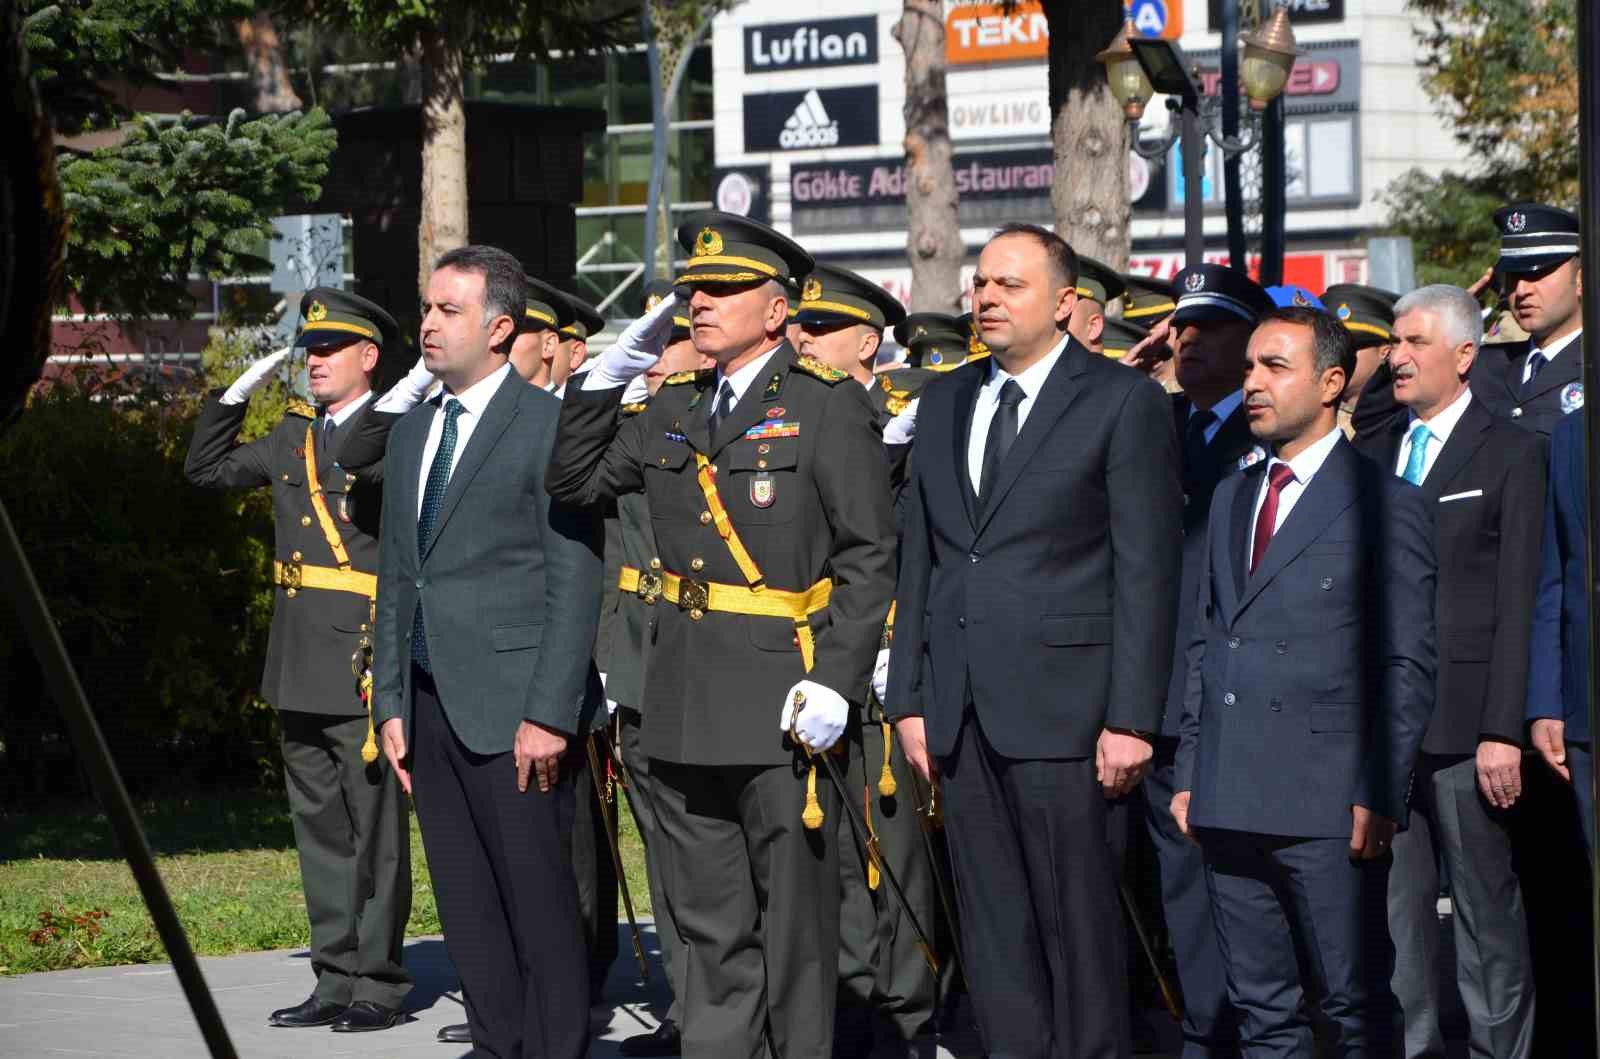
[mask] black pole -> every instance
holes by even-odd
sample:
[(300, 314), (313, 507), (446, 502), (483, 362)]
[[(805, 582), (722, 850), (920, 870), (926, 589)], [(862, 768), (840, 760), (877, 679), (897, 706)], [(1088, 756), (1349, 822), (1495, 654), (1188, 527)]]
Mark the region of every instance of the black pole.
[(1284, 99), (1281, 95), (1269, 104), (1262, 116), (1261, 135), (1262, 170), (1262, 246), (1259, 280), (1264, 287), (1283, 283), (1283, 270), (1286, 245), (1285, 227), (1286, 219), (1286, 174), (1284, 136)]
[(1192, 268), (1202, 263), (1204, 246), (1202, 153), (1204, 137), (1198, 111), (1199, 101), (1198, 97), (1186, 97), (1182, 103), (1180, 114), (1180, 144), (1185, 192), (1184, 204), (1185, 266)]
[(0, 503), (0, 583), (8, 586), (19, 620), (38, 660), (51, 693), (60, 708), (100, 804), (108, 816), (213, 1059), (236, 1059), (235, 1051), (159, 873), (132, 804), (115, 765), (2, 500)]
[[(1238, 28), (1238, 0), (1221, 0), (1221, 81), (1222, 131), (1227, 139), (1237, 139), (1240, 126), (1240, 107), (1237, 40)], [(1224, 153), (1223, 172), (1224, 198), (1229, 259), (1230, 267), (1242, 273), (1248, 271), (1243, 226), (1243, 202), (1241, 176), (1241, 155)]]
[[(1582, 305), (1583, 328), (1586, 335), (1600, 335), (1600, 156), (1593, 123), (1600, 119), (1600, 73), (1594, 65), (1600, 57), (1600, 7), (1595, 0), (1578, 0), (1578, 40), (1580, 112), (1580, 206), (1583, 276)], [(1597, 611), (1596, 586), (1600, 571), (1600, 541), (1595, 540), (1600, 508), (1600, 407), (1585, 414), (1587, 553), (1587, 611), (1589, 626), (1589, 715), (1591, 732), (1600, 731), (1596, 697), (1597, 660), (1600, 656), (1600, 615)], [(1594, 935), (1596, 948), (1591, 953), (1591, 981), (1596, 1003), (1595, 1041), (1600, 1044), (1600, 929)], [(1600, 371), (1595, 354), (1585, 354), (1583, 368), (1585, 393), (1600, 394)], [(1600, 875), (1591, 859), (1591, 903), (1595, 923), (1600, 924)], [(1591, 852), (1600, 840), (1600, 827), (1590, 837)]]

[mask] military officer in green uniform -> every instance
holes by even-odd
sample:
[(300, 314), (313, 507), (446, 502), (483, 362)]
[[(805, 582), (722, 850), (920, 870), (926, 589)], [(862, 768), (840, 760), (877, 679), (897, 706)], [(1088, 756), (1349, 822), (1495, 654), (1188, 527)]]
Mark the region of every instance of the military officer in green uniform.
[(1376, 385), (1387, 387), (1393, 383), (1386, 360), (1396, 340), (1393, 333), (1394, 307), (1399, 295), (1380, 288), (1358, 284), (1337, 284), (1326, 288), (1321, 300), (1327, 311), (1334, 314), (1350, 333), (1357, 346), (1357, 362), (1341, 398), (1337, 424), (1352, 441), (1356, 433), (1354, 418), (1359, 398), (1370, 382), (1381, 372), (1384, 381)]
[(839, 870), (832, 814), (841, 810), (826, 774), (809, 758), (836, 744), (864, 694), (880, 642), (894, 580), (894, 541), (887, 468), (866, 390), (845, 374), (797, 353), (785, 338), (789, 304), (781, 280), (809, 275), (814, 262), (792, 239), (747, 218), (707, 211), (690, 217), (677, 235), (690, 259), (675, 283), (693, 288), (687, 311), (693, 343), (718, 366), (668, 377), (645, 411), (624, 421), (617, 416), (621, 389), (657, 359), (670, 333), (675, 304), (665, 302), (629, 327), (566, 398), (547, 482), (556, 499), (586, 504), (642, 490), (648, 499), (657, 551), (640, 574), (639, 590), (654, 609), (642, 705), (644, 753), (649, 756), (667, 858), (667, 887), (687, 951), (680, 987), (683, 1054), (725, 1057), (827, 1057), (831, 1050), (839, 935)]
[(1154, 277), (1130, 273), (1119, 274), (1123, 288), (1121, 318), (1148, 330), (1152, 330), (1167, 319), (1176, 310), (1176, 293), (1174, 285), (1169, 281)]
[(514, 370), (530, 384), (545, 390), (553, 389), (551, 380), (563, 346), (569, 340), (563, 335), (562, 328), (573, 326), (576, 320), (574, 308), (564, 293), (541, 280), (525, 274), (528, 291), (524, 320), (513, 342), (510, 358)]
[(1100, 340), (1100, 352), (1107, 357), (1123, 358), (1140, 342), (1150, 335), (1147, 330), (1135, 324), (1120, 318), (1111, 318), (1106, 320)]
[(551, 392), (558, 397), (563, 396), (569, 380), (580, 372), (588, 357), (587, 340), (603, 331), (605, 318), (589, 303), (569, 293), (562, 293), (572, 320), (562, 326), (560, 353), (556, 359), (557, 368), (552, 378)]
[[(343, 451), (361, 445), (363, 426), (377, 413), (370, 384), (382, 351), (399, 348), (397, 324), (387, 311), (363, 298), (335, 289), (313, 289), (300, 302), (301, 329), (295, 345), (306, 348), (310, 391), (318, 407), (297, 400), (267, 437), (237, 445), (251, 392), (265, 382), (292, 351), (286, 349), (255, 363), (226, 391), (209, 397), (202, 408), (184, 468), (190, 482), (208, 488), (271, 488), (275, 514), (274, 611), (261, 694), (278, 709), (288, 795), (311, 931), (311, 964), (317, 983), (306, 1001), (271, 1013), (269, 1022), (280, 1027), (328, 1026), (346, 1032), (383, 1029), (397, 1022), (413, 980), (402, 965), (403, 934), (412, 901), (407, 808), (395, 777), (373, 743), (362, 678), (369, 662), (381, 498), (381, 461), (354, 475), (340, 466)], [(428, 374), (408, 376), (384, 401), (398, 394), (414, 403)]]
[(1076, 287), (1079, 297), (1071, 312), (1068, 331), (1092, 352), (1104, 353), (1102, 339), (1108, 322), (1107, 307), (1121, 300), (1126, 287), (1120, 275), (1097, 260), (1080, 256), (1078, 281)]
[(951, 371), (966, 361), (969, 351), (970, 330), (963, 317), (933, 312), (919, 312), (910, 314), (892, 329), (894, 340), (906, 350), (905, 365), (937, 373)]

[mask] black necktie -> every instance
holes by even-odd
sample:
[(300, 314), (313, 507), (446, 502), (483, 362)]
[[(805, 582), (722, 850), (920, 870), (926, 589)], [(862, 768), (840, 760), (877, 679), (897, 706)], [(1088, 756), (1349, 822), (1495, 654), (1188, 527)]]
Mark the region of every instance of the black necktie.
[(1015, 439), (1018, 431), (1018, 407), (1024, 396), (1024, 392), (1015, 380), (1009, 379), (1001, 387), (998, 397), (998, 405), (988, 428), (981, 466), (980, 483), (978, 494), (980, 506), (986, 505), (1000, 467)]
[(1207, 446), (1206, 431), (1218, 419), (1211, 410), (1200, 410), (1194, 412), (1188, 419), (1185, 436), (1184, 460), (1186, 466), (1192, 466), (1203, 458)]
[(1531, 386), (1539, 373), (1549, 362), (1549, 358), (1540, 350), (1535, 349), (1530, 354), (1527, 361), (1528, 367), (1528, 377), (1522, 384), (1524, 388)]
[(329, 416), (325, 415), (322, 433), (322, 443), (324, 456), (330, 456), (334, 450), (333, 445), (338, 424)]
[(735, 403), (734, 392), (729, 381), (724, 379), (720, 388), (718, 398), (710, 418), (710, 434), (712, 438), (716, 437), (721, 424), (731, 412)]

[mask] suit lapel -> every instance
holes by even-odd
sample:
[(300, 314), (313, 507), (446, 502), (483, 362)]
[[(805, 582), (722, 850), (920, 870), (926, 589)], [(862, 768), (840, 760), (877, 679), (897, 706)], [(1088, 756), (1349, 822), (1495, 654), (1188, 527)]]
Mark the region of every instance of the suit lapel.
[(1359, 488), (1356, 468), (1357, 454), (1342, 437), (1304, 490), (1280, 528), (1272, 536), (1257, 568), (1247, 579), (1237, 612), (1242, 612), (1281, 571), (1324, 531), (1329, 524), (1356, 500)]
[(968, 469), (969, 435), (979, 391), (990, 370), (986, 361), (971, 370), (963, 366), (954, 391), (953, 469), (954, 482), (965, 509), (969, 523), (975, 530), (978, 519), (974, 489)]
[(420, 567), (420, 556), (417, 552), (417, 539), (416, 526), (419, 509), (419, 492), (422, 473), (422, 459), (433, 418), (439, 414), (437, 401), (431, 400), (420, 406), (429, 410), (425, 413), (419, 410), (402, 418), (392, 429), (396, 478), (386, 471), (385, 482), (395, 482), (398, 510), (405, 513), (406, 523), (413, 528), (408, 535), (414, 561)]
[(480, 469), (500, 437), (517, 413), (521, 389), (528, 386), (515, 371), (510, 371), (502, 381), (487, 405), (452, 473), (429, 542), (429, 552), (437, 544), (449, 520), (473, 478)]
[(1245, 472), (1233, 499), (1227, 544), (1227, 567), (1232, 573), (1235, 600), (1243, 598), (1247, 577), (1248, 552), (1253, 529), (1253, 514), (1254, 502), (1261, 489), (1261, 479), (1268, 461), (1263, 459)]
[(1452, 478), (1465, 467), (1487, 439), (1486, 434), (1493, 421), (1477, 400), (1470, 402), (1442, 447), (1421, 486), (1424, 495), (1432, 502), (1443, 496)]
[(976, 526), (977, 532), (981, 533), (1017, 481), (1031, 457), (1081, 390), (1080, 378), (1087, 369), (1088, 350), (1070, 336), (1057, 362), (1047, 376), (1019, 433), (998, 470), (992, 493), (979, 516)]
[[(775, 350), (764, 367), (762, 373), (753, 379), (728, 416), (720, 425), (716, 435), (710, 438), (710, 450), (707, 454), (714, 458), (723, 448), (765, 419), (766, 410), (766, 395), (770, 392), (779, 393), (795, 362), (796, 354), (792, 346), (785, 340)], [(715, 392), (709, 396), (715, 400)]]

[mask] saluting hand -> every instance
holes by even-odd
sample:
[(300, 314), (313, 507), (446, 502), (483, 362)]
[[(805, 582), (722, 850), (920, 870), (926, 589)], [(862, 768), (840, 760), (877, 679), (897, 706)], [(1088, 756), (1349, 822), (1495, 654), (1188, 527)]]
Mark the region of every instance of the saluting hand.
[(1153, 754), (1153, 748), (1149, 742), (1137, 736), (1107, 729), (1102, 731), (1097, 743), (1096, 758), (1097, 777), (1107, 798), (1115, 798), (1126, 794), (1142, 780)]
[(412, 788), (409, 772), (402, 764), (406, 756), (407, 749), (402, 720), (397, 717), (384, 722), (380, 729), (380, 737), (385, 756), (396, 775), (405, 793), (410, 796)]
[(1388, 852), (1398, 828), (1397, 823), (1360, 805), (1352, 805), (1352, 828), (1349, 853), (1352, 860), (1373, 860)]
[(530, 772), (536, 775), (538, 787), (541, 792), (547, 792), (559, 782), (559, 761), (567, 746), (566, 736), (525, 719), (519, 726), (515, 737), (514, 750), (518, 792), (524, 792), (528, 789)]
[(1569, 785), (1572, 781), (1570, 770), (1567, 765), (1564, 741), (1564, 721), (1546, 718), (1533, 721), (1531, 734), (1533, 745), (1549, 767)]
[(1152, 374), (1165, 361), (1171, 358), (1172, 351), (1169, 340), (1171, 327), (1170, 318), (1156, 325), (1145, 339), (1141, 340), (1121, 358), (1121, 363), (1139, 370), (1147, 374)]

